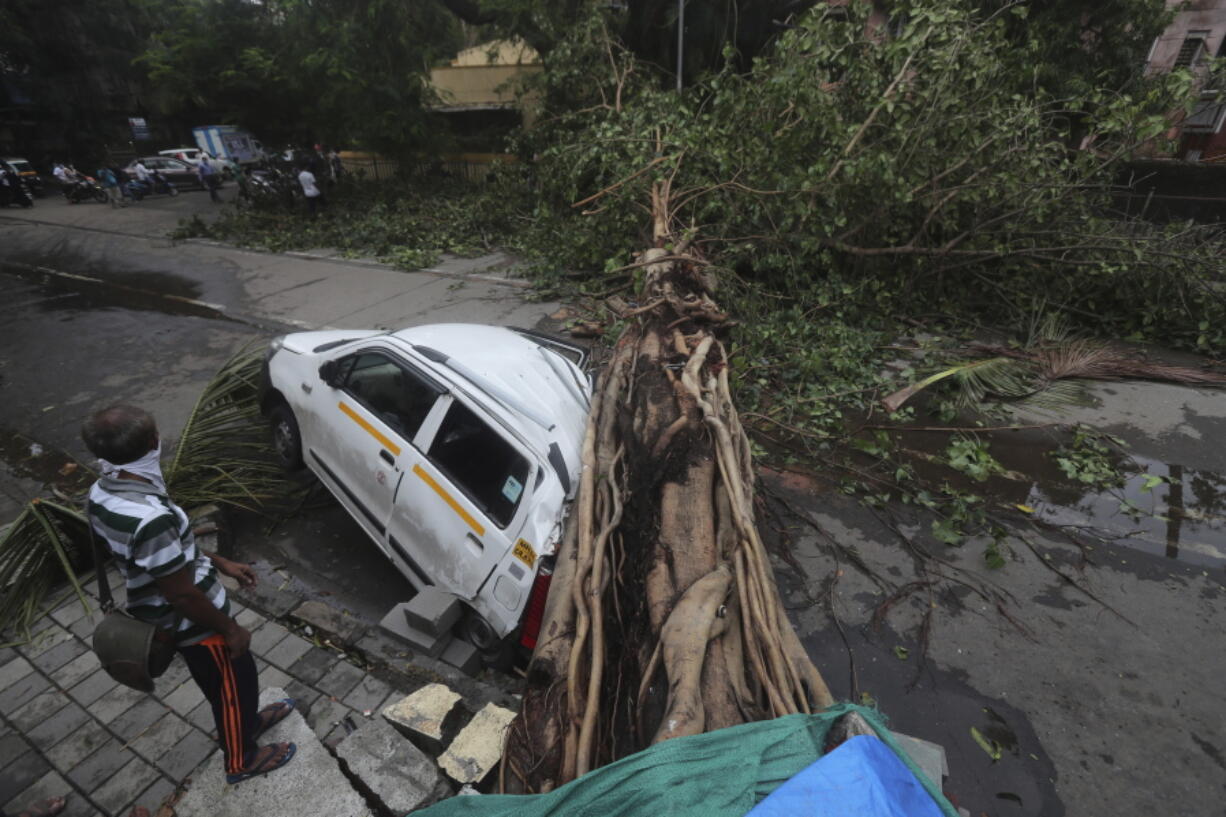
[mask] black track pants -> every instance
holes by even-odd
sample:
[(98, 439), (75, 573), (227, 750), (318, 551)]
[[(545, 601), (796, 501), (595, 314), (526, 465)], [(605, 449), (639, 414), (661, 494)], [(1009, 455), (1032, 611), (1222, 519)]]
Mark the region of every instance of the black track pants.
[(258, 711), (258, 671), (250, 651), (235, 659), (230, 658), (228, 647), (221, 635), (213, 635), (198, 644), (178, 648), (186, 662), (193, 678), (212, 707), (217, 731), (225, 756), (227, 773), (232, 774), (243, 770), (246, 761), (257, 749), (254, 736), (260, 722)]

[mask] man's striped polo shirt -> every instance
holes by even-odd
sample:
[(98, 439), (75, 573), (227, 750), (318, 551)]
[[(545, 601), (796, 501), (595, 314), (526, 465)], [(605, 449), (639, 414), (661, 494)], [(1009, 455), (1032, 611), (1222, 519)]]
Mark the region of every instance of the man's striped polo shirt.
[(178, 646), (192, 645), (213, 632), (179, 615), (160, 592), (155, 580), (194, 564), (194, 582), (216, 608), (229, 615), (229, 603), (212, 561), (197, 549), (187, 515), (153, 484), (103, 476), (90, 489), (88, 511), (95, 533), (106, 541), (126, 582), (128, 612), (135, 617), (167, 630), (177, 630)]

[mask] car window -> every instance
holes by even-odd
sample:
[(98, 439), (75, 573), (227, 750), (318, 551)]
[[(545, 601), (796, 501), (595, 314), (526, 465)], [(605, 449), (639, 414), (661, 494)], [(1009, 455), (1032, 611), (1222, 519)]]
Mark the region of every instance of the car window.
[(439, 395), (438, 389), (415, 373), (387, 356), (376, 352), (364, 352), (341, 362), (341, 371), (346, 371), (343, 388), (391, 427), (411, 441)]
[(524, 491), (531, 464), (506, 440), (465, 405), (457, 401), (450, 406), (427, 454), (433, 463), (501, 528), (505, 528), (513, 518)]

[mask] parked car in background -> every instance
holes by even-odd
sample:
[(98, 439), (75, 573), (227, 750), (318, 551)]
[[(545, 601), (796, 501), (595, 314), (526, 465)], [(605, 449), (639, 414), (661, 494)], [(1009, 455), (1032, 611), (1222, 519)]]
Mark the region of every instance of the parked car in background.
[(18, 157), (6, 157), (1, 159), (15, 172), (19, 175), (29, 192), (34, 195), (41, 195), (43, 191), (43, 180), (28, 160)]
[(172, 157), (158, 155), (154, 156), (140, 157), (131, 161), (123, 170), (135, 179), (136, 175), (135, 166), (138, 161), (143, 162), (149, 170), (159, 172), (179, 190), (196, 188), (203, 189), (196, 171), (195, 165)]
[(535, 644), (540, 615), (543, 604), (565, 517), (578, 487), (581, 447), (591, 395), (591, 385), (584, 372), (585, 351), (558, 339), (522, 330), (472, 324), (437, 324), (391, 332), (337, 330), (288, 334), (273, 340), (265, 361), (262, 408), (270, 420), (275, 451), (286, 467), (307, 466), (334, 495), (392, 563), (418, 591), (429, 585), (459, 600), (465, 608), (461, 634), (484, 653)]
[[(181, 160), (195, 167), (203, 153), (198, 147), (183, 147), (159, 151), (157, 155)], [(211, 155), (209, 161), (215, 172), (223, 173), (229, 169), (224, 161)]]

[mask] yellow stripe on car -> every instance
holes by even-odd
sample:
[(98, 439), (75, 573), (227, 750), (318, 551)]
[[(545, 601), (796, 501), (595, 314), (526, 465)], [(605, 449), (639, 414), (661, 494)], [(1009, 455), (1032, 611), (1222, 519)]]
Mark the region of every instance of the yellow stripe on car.
[(391, 453), (397, 457), (401, 452), (401, 448), (393, 442), (346, 404), (341, 401), (338, 405), (341, 411), (357, 423), (362, 428), (373, 437)]
[(437, 493), (473, 530), (478, 537), (484, 535), (484, 527), (465, 510), (460, 504), (419, 465), (414, 465), (413, 472)]

